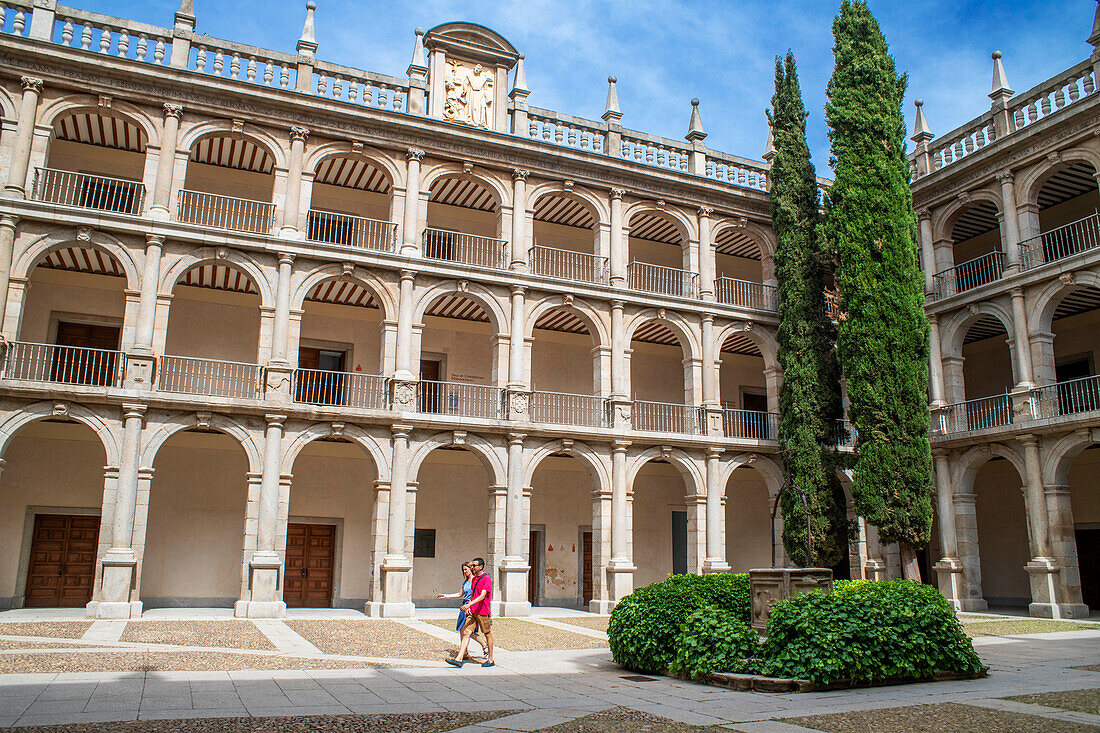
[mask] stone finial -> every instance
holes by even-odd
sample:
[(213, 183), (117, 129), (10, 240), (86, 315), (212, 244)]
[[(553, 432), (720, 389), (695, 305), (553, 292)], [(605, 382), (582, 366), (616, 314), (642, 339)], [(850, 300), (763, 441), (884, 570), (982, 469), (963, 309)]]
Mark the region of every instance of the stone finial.
[(692, 110), (689, 123), (689, 129), (686, 138), (689, 142), (702, 141), (707, 135), (703, 128), (698, 108), (700, 101), (696, 98), (691, 99)]
[(512, 90), (513, 94), (520, 92), (529, 92), (527, 85), (525, 70), (525, 56), (521, 52), (518, 57)]
[(415, 29), (415, 36), (414, 47), (411, 60), (407, 71), (407, 75), (412, 76), (415, 70), (426, 74), (427, 68), (425, 61), (425, 52), (423, 40), (425, 33), (423, 28), (419, 27)]
[(602, 118), (605, 122), (614, 123), (618, 123), (623, 116), (619, 106), (616, 86), (617, 80), (615, 76), (608, 76), (608, 82), (609, 86), (605, 108)]
[(923, 111), (923, 99), (917, 99), (913, 101), (916, 109), (915, 119), (913, 129), (914, 134), (910, 139), (918, 144), (924, 141), (930, 141), (935, 137), (930, 130)]
[(194, 4), (193, 0), (181, 0), (180, 6), (176, 13), (177, 19), (181, 16), (184, 16), (193, 20), (195, 18), (194, 11)]
[(1087, 42), (1095, 48), (1100, 47), (1100, 0), (1098, 0), (1098, 5), (1094, 20), (1092, 31), (1087, 41)]
[(768, 127), (769, 130), (765, 150), (762, 156), (764, 161), (770, 164), (774, 158), (776, 154), (774, 143), (773, 131), (770, 123)]
[(296, 49), (300, 55), (311, 56), (315, 56), (318, 46), (315, 40), (315, 32), (314, 13), (317, 7), (314, 0), (309, 0), (306, 5), (306, 16), (301, 36), (297, 44)]
[(999, 51), (994, 51), (991, 56), (993, 63), (992, 89), (989, 98), (996, 100), (1002, 98), (1006, 99), (1012, 96), (1013, 90), (1009, 87), (1003, 65), (1001, 59), (1003, 54)]

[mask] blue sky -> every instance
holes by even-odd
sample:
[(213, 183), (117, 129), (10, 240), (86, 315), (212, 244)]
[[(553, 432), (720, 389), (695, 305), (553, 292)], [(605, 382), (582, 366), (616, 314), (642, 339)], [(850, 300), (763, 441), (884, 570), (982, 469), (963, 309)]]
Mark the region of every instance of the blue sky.
[[(698, 97), (709, 148), (759, 159), (768, 134), (764, 112), (772, 93), (775, 55), (795, 51), (809, 118), (810, 145), (820, 174), (827, 175), (828, 143), (823, 117), (824, 90), (832, 69), (831, 22), (840, 0), (514, 0), (510, 2), (443, 0), (318, 0), (316, 24), (320, 59), (402, 77), (410, 60), (415, 28), (462, 20), (483, 24), (506, 36), (526, 57), (530, 104), (596, 120), (603, 113), (607, 75), (617, 75), (624, 126), (678, 140), (686, 134), (692, 97)], [(1086, 42), (1096, 8), (1096, 0), (871, 0), (871, 6), (883, 28), (899, 69), (910, 74), (910, 86), (905, 111), (908, 126), (913, 122), (912, 98), (922, 97), (932, 131), (941, 135), (988, 110), (993, 50), (1002, 50), (1009, 83), (1017, 92), (1025, 90), (1088, 57), (1092, 49)], [(305, 0), (194, 0), (199, 33), (292, 53), (304, 19)], [(69, 0), (66, 4), (170, 27), (177, 0)]]

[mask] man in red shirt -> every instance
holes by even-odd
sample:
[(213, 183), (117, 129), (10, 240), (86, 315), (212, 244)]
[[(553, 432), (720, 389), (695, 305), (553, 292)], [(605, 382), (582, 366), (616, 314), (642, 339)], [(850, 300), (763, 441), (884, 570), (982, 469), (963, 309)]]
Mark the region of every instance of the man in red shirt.
[(470, 562), (474, 573), (472, 584), (472, 597), (470, 602), (460, 607), (466, 614), (466, 620), (461, 632), (461, 644), (456, 658), (449, 658), (444, 661), (453, 666), (461, 667), (474, 631), (479, 629), (484, 636), (487, 652), (483, 667), (495, 667), (493, 656), (493, 637), (491, 631), (491, 614), (490, 607), (492, 592), (492, 579), (485, 571), (485, 560), (479, 557)]

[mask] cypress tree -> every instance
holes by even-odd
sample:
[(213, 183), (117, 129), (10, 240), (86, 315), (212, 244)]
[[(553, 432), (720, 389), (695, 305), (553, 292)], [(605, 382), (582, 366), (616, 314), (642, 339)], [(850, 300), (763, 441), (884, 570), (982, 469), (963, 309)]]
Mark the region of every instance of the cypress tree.
[(928, 323), (923, 307), (923, 280), (919, 270), (902, 107), (908, 77), (897, 73), (884, 36), (864, 0), (844, 0), (833, 24), (835, 68), (827, 89), (826, 117), (830, 130), (835, 181), (828, 194), (825, 233), (838, 261), (836, 272), (842, 310), (847, 316), (839, 326), (838, 353), (847, 382), (851, 420), (858, 436), (852, 490), (856, 511), (879, 529), (880, 539), (899, 544), (905, 578), (920, 579), (915, 552), (929, 541), (933, 512), (927, 395)]
[[(807, 507), (795, 489), (783, 492), (781, 502), (784, 520), (783, 540), (789, 557), (800, 566), (832, 566), (838, 564), (846, 551), (847, 523), (843, 494), (837, 474), (837, 420), (841, 415), (838, 365), (834, 353), (835, 328), (825, 311), (823, 300), (825, 265), (819, 243), (819, 202), (816, 175), (806, 139), (806, 113), (801, 94), (794, 55), (789, 50), (785, 60), (776, 57), (775, 92), (769, 117), (772, 127), (775, 154), (770, 169), (773, 228), (776, 234), (775, 269), (779, 290), (778, 358), (784, 374), (779, 397), (780, 414), (779, 439), (785, 474), (805, 493)], [(811, 555), (807, 555), (807, 530), (811, 536)], [(811, 517), (807, 528), (806, 507)]]

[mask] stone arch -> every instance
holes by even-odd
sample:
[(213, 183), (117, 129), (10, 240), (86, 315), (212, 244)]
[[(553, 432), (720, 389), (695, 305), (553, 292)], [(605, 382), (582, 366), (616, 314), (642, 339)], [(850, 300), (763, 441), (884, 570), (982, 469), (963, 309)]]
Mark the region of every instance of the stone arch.
[(528, 454), (524, 471), (523, 486), (531, 486), (536, 470), (544, 458), (557, 454), (565, 454), (578, 459), (589, 469), (590, 474), (596, 481), (602, 490), (611, 490), (611, 478), (605, 461), (601, 460), (601, 456), (588, 444), (578, 441), (566, 446), (562, 440), (551, 440), (538, 445)]
[(55, 251), (68, 247), (91, 247), (105, 253), (117, 262), (125, 273), (128, 289), (141, 290), (141, 271), (128, 248), (119, 240), (108, 234), (95, 230), (77, 232), (75, 236), (70, 232), (56, 231), (40, 236), (27, 245), (25, 249), (14, 256), (11, 271), (11, 278), (29, 278), (33, 270), (43, 258)]
[(487, 190), (494, 199), (498, 209), (512, 206), (511, 193), (511, 186), (503, 181), (494, 173), (478, 166), (472, 166), (468, 173), (463, 163), (455, 163), (447, 162), (428, 167), (423, 173), (420, 187), (421, 195), (428, 195), (434, 182), (443, 178), (457, 178), (477, 183)]
[(1052, 281), (1038, 291), (1031, 300), (1031, 304), (1028, 313), (1028, 332), (1050, 333), (1055, 311), (1065, 296), (1076, 290), (1089, 287), (1100, 289), (1100, 272), (1093, 270), (1083, 270), (1064, 275), (1060, 278)]
[(246, 123), (241, 131), (234, 130), (233, 122), (229, 120), (209, 120), (198, 123), (181, 133), (177, 149), (190, 154), (196, 144), (205, 137), (222, 136), (245, 139), (263, 148), (273, 157), (275, 170), (287, 170), (287, 151), (282, 142), (260, 127)]
[(1090, 430), (1079, 430), (1062, 437), (1052, 444), (1044, 453), (1042, 468), (1042, 474), (1044, 485), (1069, 485), (1069, 473), (1075, 459), (1087, 448), (1097, 442)]
[(1039, 194), (1042, 188), (1050, 178), (1064, 168), (1067, 163), (1082, 162), (1089, 164), (1093, 169), (1095, 174), (1100, 175), (1100, 154), (1086, 148), (1078, 147), (1056, 152), (1056, 161), (1051, 162), (1047, 158), (1045, 163), (1037, 167), (1021, 177), (1016, 186), (1017, 191), (1023, 194), (1022, 204), (1038, 207)]
[(262, 474), (262, 459), (261, 452), (253, 438), (252, 434), (245, 426), (231, 418), (220, 414), (213, 414), (208, 417), (185, 413), (173, 417), (150, 429), (139, 454), (139, 466), (146, 467), (153, 466), (159, 450), (169, 438), (180, 431), (201, 426), (227, 435), (235, 439), (244, 451), (248, 461), (250, 473)]
[(762, 259), (773, 256), (777, 245), (776, 239), (773, 231), (754, 222), (727, 218), (723, 218), (712, 224), (711, 233), (711, 242), (715, 242), (722, 233), (728, 229), (739, 229), (749, 236), (757, 245), (760, 250)]
[(686, 491), (685, 496), (705, 496), (705, 478), (701, 472), (697, 462), (691, 456), (681, 449), (676, 448), (668, 449), (663, 447), (655, 446), (643, 451), (629, 460), (627, 468), (627, 485), (629, 490), (633, 491), (633, 487), (638, 474), (647, 463), (656, 459), (664, 460), (676, 467), (684, 478)]
[(303, 170), (310, 174), (315, 173), (320, 164), (329, 157), (345, 157), (353, 159), (361, 159), (371, 164), (385, 174), (389, 179), (391, 187), (402, 187), (406, 186), (405, 175), (406, 169), (398, 164), (388, 155), (379, 149), (367, 146), (354, 147), (351, 142), (331, 142), (310, 150), (303, 165)]
[(16, 121), (18, 116), (18, 109), (10, 93), (2, 87), (0, 87), (0, 117), (7, 120)]
[(705, 345), (711, 359), (716, 365), (721, 359), (722, 347), (731, 334), (740, 333), (751, 340), (760, 351), (765, 363), (765, 367), (771, 369), (779, 369), (778, 356), (777, 357), (778, 346), (775, 335), (769, 329), (757, 328), (750, 322), (743, 322), (737, 321), (715, 330), (717, 334), (714, 343)]
[(596, 229), (601, 224), (610, 223), (610, 212), (607, 202), (585, 187), (575, 186), (567, 189), (561, 182), (545, 182), (535, 186), (527, 192), (527, 210), (533, 209), (538, 200), (547, 195), (555, 195), (573, 200), (589, 209), (596, 219)]
[(532, 338), (535, 326), (541, 316), (548, 311), (556, 309), (563, 309), (568, 310), (582, 320), (588, 329), (590, 334), (596, 342), (595, 346), (605, 346), (610, 344), (610, 337), (608, 325), (604, 321), (597, 309), (587, 301), (569, 296), (548, 296), (535, 303), (528, 311), (526, 315), (525, 334), (526, 338)]
[[(943, 346), (943, 353), (949, 355), (961, 355), (964, 340), (969, 329), (973, 324), (985, 315), (993, 316), (1003, 327), (1010, 340), (1014, 332), (1011, 313), (998, 303), (989, 301), (970, 306), (970, 309), (956, 312), (944, 322), (941, 328), (941, 342)], [(1009, 349), (1015, 364), (1015, 346), (1014, 342)]]
[(328, 264), (309, 271), (297, 286), (291, 297), (291, 309), (302, 309), (309, 293), (320, 283), (333, 279), (341, 279), (349, 281), (367, 290), (374, 295), (382, 312), (382, 320), (396, 320), (398, 308), (397, 299), (388, 284), (370, 269), (358, 267), (348, 276), (341, 264)]
[(446, 281), (432, 286), (421, 294), (414, 308), (413, 323), (423, 322), (427, 310), (436, 300), (445, 295), (453, 293), (470, 299), (482, 307), (489, 319), (495, 334), (500, 335), (508, 332), (509, 317), (500, 304), (499, 299), (490, 289), (478, 283), (462, 281)]
[(720, 481), (722, 496), (725, 496), (728, 483), (734, 472), (739, 468), (750, 467), (758, 471), (763, 478), (768, 489), (769, 496), (773, 502), (783, 484), (783, 474), (781, 466), (769, 457), (759, 454), (741, 453), (723, 462)]
[(250, 257), (236, 250), (207, 248), (186, 253), (167, 269), (162, 276), (158, 293), (170, 296), (178, 282), (187, 272), (196, 267), (207, 264), (230, 266), (240, 271), (250, 279), (258, 290), (261, 300), (261, 307), (274, 307), (275, 301), (271, 285), (261, 266)]
[(984, 189), (967, 192), (965, 198), (959, 197), (946, 206), (936, 211), (933, 217), (933, 241), (953, 240), (953, 231), (955, 224), (962, 215), (976, 204), (981, 203), (991, 203), (996, 206), (999, 216), (1003, 215), (1002, 203), (1000, 193)]
[(291, 474), (297, 457), (308, 444), (319, 439), (332, 436), (343, 437), (361, 447), (373, 463), (379, 480), (388, 482), (390, 477), (389, 454), (386, 446), (375, 437), (357, 425), (346, 424), (337, 432), (332, 423), (315, 423), (299, 431), (284, 444), (281, 473)]
[(498, 449), (488, 440), (478, 435), (467, 435), (458, 443), (455, 439), (455, 433), (448, 432), (436, 434), (416, 444), (410, 452), (408, 462), (408, 481), (418, 481), (419, 472), (430, 453), (438, 447), (457, 446), (468, 449), (480, 459), (488, 475), (491, 485), (507, 486), (507, 468), (505, 460)]
[(974, 447), (962, 454), (955, 463), (953, 479), (953, 485), (959, 493), (974, 494), (974, 482), (980, 468), (993, 457), (1002, 457), (1009, 461), (1018, 473), (1022, 485), (1027, 485), (1026, 470), (1023, 457), (1014, 449), (1002, 443), (993, 443)]
[(155, 120), (142, 109), (124, 100), (112, 99), (110, 108), (99, 107), (99, 98), (91, 95), (67, 95), (44, 105), (38, 112), (38, 124), (51, 127), (55, 122), (69, 114), (85, 113), (98, 115), (120, 117), (136, 125), (145, 135), (147, 145), (159, 148), (162, 123)]
[(85, 425), (90, 428), (97, 434), (104, 449), (107, 466), (120, 466), (120, 443), (109, 421), (98, 413), (82, 405), (51, 401), (44, 401), (30, 404), (8, 415), (0, 424), (0, 456), (4, 455), (11, 440), (22, 428), (31, 423), (52, 418), (68, 418)]
[(698, 230), (696, 221), (679, 207), (672, 205), (659, 205), (650, 201), (640, 201), (625, 207), (622, 216), (622, 220), (628, 232), (631, 226), (631, 221), (636, 214), (650, 213), (668, 216), (677, 227), (683, 239), (681, 246), (686, 248), (689, 242), (698, 241)]
[(635, 332), (641, 325), (654, 320), (659, 321), (670, 329), (677, 337), (686, 358), (699, 358), (701, 351), (700, 345), (695, 336), (693, 325), (688, 322), (681, 314), (661, 309), (647, 309), (637, 313), (631, 317), (624, 329), (624, 342), (629, 344)]

